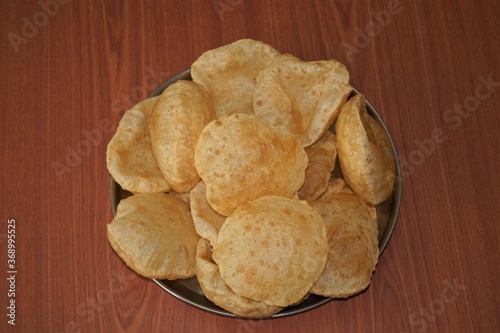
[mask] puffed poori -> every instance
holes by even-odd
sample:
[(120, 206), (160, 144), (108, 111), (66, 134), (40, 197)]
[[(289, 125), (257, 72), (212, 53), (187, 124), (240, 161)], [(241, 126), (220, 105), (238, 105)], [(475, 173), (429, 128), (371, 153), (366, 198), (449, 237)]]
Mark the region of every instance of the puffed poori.
[(218, 48), (207, 51), (200, 56), (191, 66), (191, 75), (194, 81), (204, 86), (213, 98), (215, 108), (215, 112), (218, 118), (236, 113), (253, 114), (252, 103), (252, 94), (256, 76), (265, 66), (269, 60), (281, 54), (271, 46), (261, 42), (249, 39), (242, 39), (230, 44), (222, 46)]
[(390, 140), (380, 124), (367, 113), (365, 99), (363, 94), (358, 94), (350, 99), (343, 107), (335, 126), (337, 137), (337, 146), (340, 165), (344, 179), (354, 192), (373, 205), (380, 204), (388, 198), (393, 190), (395, 178), (395, 159), (390, 146)]
[(125, 112), (112, 139), (110, 141), (107, 147), (106, 157), (107, 167), (110, 173), (118, 184), (124, 189), (134, 193), (145, 193), (164, 192), (170, 189), (159, 168), (156, 160), (153, 154), (152, 149), (148, 125), (150, 116), (158, 97), (153, 97), (140, 102), (129, 110)]
[(242, 203), (266, 195), (279, 195), (290, 198), (298, 191), (303, 184), (307, 165), (307, 156), (298, 139), (291, 133), (285, 129), (275, 126), (264, 120), (252, 115), (240, 114), (235, 114), (230, 116), (217, 119), (207, 124), (201, 133), (195, 148), (195, 166), (201, 178), (205, 183), (207, 200), (214, 209), (221, 215), (228, 216)]
[(304, 62), (290, 54), (284, 54), (270, 60), (264, 69), (260, 71), (256, 78), (256, 82), (253, 92), (253, 108), (255, 115), (267, 120), (273, 124), (285, 127), (297, 136), (305, 147), (309, 146), (315, 142), (325, 133), (335, 120), (352, 90), (349, 84), (349, 74), (345, 66), (336, 60), (328, 60), (309, 62)]
[(299, 301), (308, 293), (314, 282), (318, 280), (325, 266), (329, 248), (326, 237), (326, 229), (324, 219), (305, 201), (275, 196), (265, 196), (240, 205), (224, 222), (213, 250), (213, 259), (218, 265), (222, 278), (235, 293), (248, 298), (274, 306), (286, 307)]
[(196, 248), (199, 237), (195, 230), (193, 221), (187, 205), (183, 201), (168, 194), (160, 193), (147, 193), (134, 195), (121, 201), (118, 205), (116, 215), (112, 222), (107, 225), (108, 240), (113, 248), (126, 264), (140, 275), (150, 278), (174, 280), (189, 278), (195, 276), (195, 260)]
[(149, 124), (153, 154), (164, 177), (171, 188), (179, 193), (189, 192), (197, 183), (200, 179), (194, 165), (194, 148), (200, 134), (205, 125), (215, 118), (212, 100), (204, 88), (200, 85), (192, 81), (180, 80), (166, 88), (159, 97), (154, 107)]
[(343, 298), (356, 294), (365, 289), (369, 284), (378, 259), (379, 252), (378, 247), (378, 228), (375, 208), (369, 205), (361, 198), (355, 194), (342, 192), (330, 195), (327, 201), (314, 201), (309, 204), (323, 217), (326, 225), (328, 241), (330, 248), (325, 268), (319, 279), (312, 287), (311, 293), (328, 297)]

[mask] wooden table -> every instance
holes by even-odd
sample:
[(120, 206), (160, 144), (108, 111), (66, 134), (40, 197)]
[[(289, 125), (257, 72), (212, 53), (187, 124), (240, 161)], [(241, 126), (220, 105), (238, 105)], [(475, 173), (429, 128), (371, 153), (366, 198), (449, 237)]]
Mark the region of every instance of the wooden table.
[[(1, 332), (446, 332), (497, 332), (500, 328), (499, 276), (500, 250), (499, 152), (500, 52), (500, 2), (493, 0), (475, 1), (385, 0), (365, 2), (347, 1), (259, 1), (255, 0), (173, 1), (74, 1), (68, 0), (1, 1), (0, 9), (1, 184), (0, 273)], [(389, 245), (381, 257), (368, 291), (346, 301), (333, 301), (314, 310), (282, 319), (255, 321), (231, 319), (201, 311), (170, 296), (151, 281), (139, 277), (127, 268), (107, 243), (106, 226), (112, 219), (109, 195), (109, 177), (105, 161), (105, 150), (124, 111), (153, 91), (160, 84), (188, 67), (202, 52), (242, 38), (258, 39), (304, 60), (337, 59), (349, 67), (352, 85), (364, 93), (386, 122), (397, 147), (403, 174), (403, 197), (398, 223)], [(8, 267), (8, 241), (13, 233), (15, 225), (15, 267)], [(12, 310), (11, 301), (15, 301), (15, 326), (8, 324)]]

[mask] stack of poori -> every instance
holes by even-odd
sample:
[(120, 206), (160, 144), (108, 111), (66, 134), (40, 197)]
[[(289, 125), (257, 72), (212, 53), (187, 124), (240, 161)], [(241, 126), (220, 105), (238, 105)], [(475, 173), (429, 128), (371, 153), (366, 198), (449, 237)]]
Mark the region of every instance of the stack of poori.
[[(264, 317), (273, 315), (288, 306), (297, 304), (312, 294), (342, 299), (358, 293), (369, 285), (379, 255), (376, 207), (390, 196), (395, 182), (395, 159), (388, 136), (379, 123), (366, 112), (364, 96), (360, 93), (350, 98), (349, 74), (345, 66), (335, 60), (305, 62), (289, 54), (283, 54), (262, 42), (246, 39), (205, 52), (191, 66), (192, 81), (180, 80), (168, 86), (161, 95), (144, 100), (125, 113), (107, 149), (107, 168), (119, 186), (135, 194), (119, 202), (114, 220), (107, 227), (109, 243), (125, 263), (141, 275), (149, 278), (175, 280), (196, 276), (206, 297), (223, 309), (242, 317)], [(343, 178), (332, 178), (338, 155)]]

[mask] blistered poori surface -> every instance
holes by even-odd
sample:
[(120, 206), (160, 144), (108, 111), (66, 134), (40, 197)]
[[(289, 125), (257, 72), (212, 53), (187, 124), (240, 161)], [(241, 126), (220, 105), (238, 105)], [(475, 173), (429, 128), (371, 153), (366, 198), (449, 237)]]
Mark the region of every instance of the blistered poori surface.
[(151, 114), (158, 97), (153, 97), (140, 102), (129, 110), (124, 114), (113, 137), (107, 147), (106, 157), (107, 167), (110, 173), (116, 181), (122, 188), (133, 193), (151, 193), (168, 191), (170, 188), (163, 176), (153, 155), (148, 125)]
[(358, 293), (365, 289), (369, 284), (378, 259), (379, 252), (378, 247), (378, 228), (375, 208), (369, 205), (358, 196), (352, 193), (339, 192), (331, 195), (325, 200), (314, 201), (310, 203), (314, 208), (324, 219), (327, 231), (327, 235), (330, 248), (326, 265), (324, 270), (318, 281), (314, 284), (311, 290), (312, 293), (328, 297), (341, 298), (347, 297)]
[(107, 225), (108, 240), (113, 248), (126, 264), (139, 274), (145, 277), (171, 280), (188, 278), (195, 276), (195, 260), (196, 248), (199, 237), (196, 232), (187, 204), (179, 199), (164, 193), (136, 194), (121, 201), (117, 208), (117, 214), (111, 223)]
[(286, 130), (272, 125), (266, 121), (251, 115), (236, 114), (212, 121), (203, 129), (195, 149), (195, 166), (206, 186), (207, 199), (211, 206), (219, 213), (225, 216), (230, 215), (236, 207), (245, 202), (266, 195), (279, 195), (290, 198), (303, 185), (307, 163), (307, 156), (298, 139)]
[[(351, 98), (343, 107), (335, 126), (337, 137), (337, 143), (338, 155), (344, 179), (354, 192), (365, 199), (369, 204), (376, 205), (386, 200), (393, 190), (395, 178), (394, 157), (392, 150), (388, 150), (389, 139), (379, 126), (366, 111), (365, 99), (362, 93)], [(371, 126), (376, 128), (374, 132)]]
[(264, 69), (258, 74), (253, 92), (253, 108), (256, 115), (276, 125), (283, 126), (297, 136), (305, 147), (314, 143), (325, 133), (335, 120), (352, 90), (349, 84), (349, 74), (344, 65), (335, 60), (329, 60), (305, 62), (289, 54), (284, 54), (270, 60)]
[(194, 165), (194, 149), (199, 136), (205, 125), (215, 118), (212, 99), (203, 87), (192, 81), (181, 80), (168, 87), (159, 97), (154, 107), (149, 126), (153, 152), (163, 176), (172, 189), (180, 193), (189, 192), (200, 179)]
[(274, 306), (288, 306), (301, 300), (309, 291), (314, 282), (318, 279), (326, 263), (328, 248), (325, 223), (322, 217), (305, 201), (274, 196), (265, 196), (239, 206), (233, 214), (227, 218), (220, 231), (218, 239), (213, 251), (213, 259), (219, 266), (221, 276), (231, 289), (238, 294)]
[(252, 101), (252, 94), (256, 76), (265, 66), (269, 60), (280, 54), (279, 52), (269, 45), (261, 42), (249, 39), (242, 39), (230, 44), (222, 46), (218, 48), (207, 51), (200, 56), (191, 66), (191, 75), (194, 81), (204, 86), (213, 98), (217, 117), (225, 116), (237, 113), (253, 114)]
[(199, 283), (205, 296), (217, 305), (226, 310), (239, 316), (253, 318), (269, 317), (283, 309), (282, 307), (270, 306), (264, 303), (253, 300), (239, 295), (229, 288), (220, 275), (219, 269), (217, 265), (212, 259), (212, 251), (207, 240), (200, 239), (197, 250), (196, 261), (196, 272)]

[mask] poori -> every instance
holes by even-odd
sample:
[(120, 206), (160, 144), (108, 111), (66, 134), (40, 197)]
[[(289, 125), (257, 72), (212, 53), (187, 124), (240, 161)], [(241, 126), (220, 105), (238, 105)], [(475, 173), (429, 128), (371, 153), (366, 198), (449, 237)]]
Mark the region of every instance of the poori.
[(311, 201), (315, 200), (324, 193), (327, 189), (331, 175), (335, 167), (337, 153), (335, 135), (329, 131), (326, 131), (322, 138), (310, 146), (305, 148), (305, 151), (308, 157), (308, 165), (305, 171), (305, 178), (303, 186), (300, 188), (298, 192), (300, 199)]
[(241, 317), (256, 318), (268, 317), (282, 310), (282, 307), (270, 306), (264, 303), (253, 300), (239, 295), (233, 292), (227, 285), (221, 277), (217, 264), (212, 259), (212, 251), (207, 240), (200, 239), (197, 247), (196, 264), (196, 273), (198, 281), (203, 292), (206, 297), (217, 305), (224, 309)]
[(243, 39), (205, 52), (191, 65), (191, 75), (194, 81), (204, 86), (213, 98), (216, 117), (220, 117), (237, 113), (253, 114), (252, 103), (252, 94), (256, 76), (265, 66), (269, 60), (281, 54), (268, 44), (250, 39)]
[(388, 198), (393, 190), (395, 178), (395, 167), (394, 156), (390, 147), (390, 141), (384, 130), (380, 126), (367, 112), (365, 99), (363, 94), (358, 94), (350, 99), (343, 107), (335, 126), (337, 137), (338, 156), (344, 179), (354, 192), (373, 205), (380, 204)]
[(314, 201), (309, 204), (323, 217), (326, 225), (328, 241), (330, 247), (326, 265), (319, 279), (311, 289), (312, 293), (328, 297), (339, 298), (349, 297), (362, 291), (369, 285), (378, 260), (378, 228), (375, 208), (367, 204), (363, 199), (352, 193), (337, 193), (330, 196), (327, 201)]
[(204, 182), (200, 181), (190, 192), (190, 206), (196, 232), (203, 238), (208, 240), (212, 246), (216, 243), (219, 231), (226, 218), (215, 211), (206, 199), (206, 188)]
[(190, 278), (195, 275), (195, 262), (196, 248), (199, 237), (195, 230), (192, 218), (187, 205), (179, 199), (165, 193), (148, 193), (133, 195), (121, 201), (118, 206), (116, 215), (111, 223), (107, 224), (107, 231), (108, 239), (112, 247), (128, 266), (144, 277), (170, 280)]
[(304, 147), (309, 146), (315, 142), (325, 133), (335, 120), (352, 90), (349, 84), (349, 74), (345, 66), (335, 59), (309, 62), (305, 62), (289, 54), (285, 54), (272, 58), (257, 76), (253, 94), (253, 111), (257, 116), (267, 120), (273, 124), (285, 127), (300, 139)]
[[(205, 52), (191, 66), (192, 81), (186, 76), (167, 87), (160, 96), (143, 101), (126, 113), (108, 147), (108, 169), (120, 185), (135, 194), (119, 202), (115, 219), (107, 226), (109, 243), (123, 261), (140, 275), (160, 280), (197, 279), (185, 281), (190, 285), (197, 282), (206, 298), (225, 310), (240, 317), (261, 318), (272, 316), (285, 308), (299, 304), (313, 294), (336, 298), (345, 298), (358, 294), (368, 287), (377, 264), (379, 252), (378, 244), (377, 205), (389, 196), (394, 186), (395, 159), (390, 140), (383, 126), (367, 113), (363, 94), (350, 97), (349, 71), (337, 60), (303, 61), (289, 54), (282, 54), (263, 42), (246, 39)], [(334, 170), (337, 157), (342, 170)]]
[(213, 249), (213, 259), (218, 264), (221, 277), (234, 292), (244, 297), (274, 306), (285, 307), (302, 300), (319, 277), (325, 266), (329, 247), (327, 242), (325, 222), (321, 216), (305, 201), (275, 196), (265, 196), (242, 204), (225, 221), (219, 233), (217, 242)]
[(156, 160), (153, 154), (149, 132), (149, 119), (158, 97), (151, 97), (140, 102), (125, 113), (122, 118), (115, 133), (107, 146), (106, 157), (106, 161), (108, 170), (118, 184), (124, 189), (134, 193), (145, 193), (164, 192), (170, 189), (159, 168)]
[(290, 198), (298, 191), (303, 184), (307, 165), (307, 156), (299, 140), (291, 133), (285, 129), (273, 125), (268, 122), (253, 115), (239, 114), (229, 116), (214, 120), (205, 126), (200, 135), (195, 148), (195, 167), (205, 184), (207, 200), (214, 209), (221, 215), (228, 216), (242, 203), (266, 195), (279, 195)]
[(149, 124), (151, 138), (152, 150), (162, 174), (171, 188), (180, 193), (189, 192), (197, 183), (200, 179), (194, 165), (194, 149), (200, 133), (206, 124), (215, 118), (212, 99), (202, 86), (192, 81), (180, 80), (166, 88), (164, 92), (160, 95), (154, 107)]

